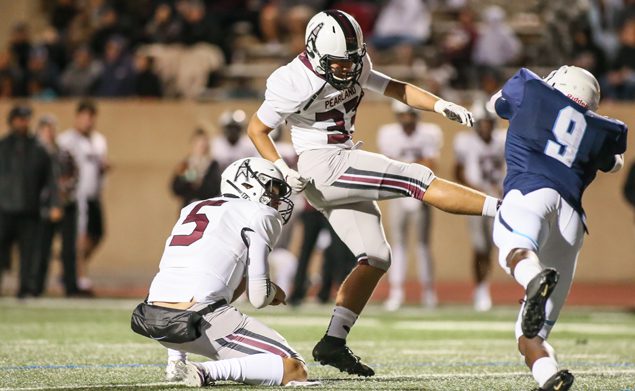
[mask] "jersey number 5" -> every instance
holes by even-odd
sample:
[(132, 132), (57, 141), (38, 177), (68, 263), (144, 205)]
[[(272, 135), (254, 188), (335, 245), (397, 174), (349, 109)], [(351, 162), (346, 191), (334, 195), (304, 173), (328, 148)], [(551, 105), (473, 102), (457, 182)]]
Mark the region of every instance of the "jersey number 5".
[(568, 106), (560, 110), (556, 120), (552, 128), (552, 132), (557, 140), (555, 141), (549, 140), (546, 145), (544, 152), (546, 155), (560, 161), (568, 167), (571, 167), (576, 157), (578, 150), (586, 129), (587, 124), (584, 115), (570, 106)]
[(193, 222), (196, 224), (192, 233), (185, 235), (174, 235), (171, 240), (169, 246), (188, 246), (201, 239), (205, 230), (209, 224), (209, 220), (205, 213), (199, 213), (200, 209), (205, 206), (219, 206), (225, 203), (227, 201), (217, 200), (207, 200), (201, 202), (195, 206), (185, 219), (183, 220), (182, 224), (192, 223)]

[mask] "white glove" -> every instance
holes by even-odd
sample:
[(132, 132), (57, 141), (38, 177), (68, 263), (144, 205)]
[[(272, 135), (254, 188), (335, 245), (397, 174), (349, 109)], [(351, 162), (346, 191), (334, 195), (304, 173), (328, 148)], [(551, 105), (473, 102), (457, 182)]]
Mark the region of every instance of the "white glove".
[(434, 106), (434, 111), (442, 115), (450, 120), (458, 122), (469, 127), (472, 127), (474, 123), (473, 114), (465, 108), (461, 106), (454, 103), (439, 99)]
[(609, 172), (609, 173), (613, 173), (617, 172), (622, 169), (622, 168), (624, 164), (624, 155), (622, 154), (616, 154), (615, 157), (615, 163), (613, 167)]
[(288, 167), (288, 166), (283, 159), (279, 159), (273, 163), (281, 172), (285, 180), (292, 189), (294, 191), (297, 193), (301, 192), (305, 187), (307, 183), (307, 179), (301, 177), (298, 172)]

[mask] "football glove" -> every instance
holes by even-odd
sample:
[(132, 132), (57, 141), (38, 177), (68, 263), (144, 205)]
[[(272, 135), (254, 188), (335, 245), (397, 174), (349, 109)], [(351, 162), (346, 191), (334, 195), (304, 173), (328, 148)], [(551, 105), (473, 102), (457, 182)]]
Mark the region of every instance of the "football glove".
[(434, 106), (434, 111), (442, 115), (450, 120), (458, 122), (466, 126), (471, 127), (474, 125), (474, 121), (472, 113), (465, 108), (461, 106), (454, 103), (439, 99)]
[(298, 193), (302, 191), (305, 187), (307, 183), (307, 179), (303, 178), (298, 172), (288, 167), (288, 166), (283, 159), (279, 159), (273, 163), (281, 172), (285, 180), (294, 192)]

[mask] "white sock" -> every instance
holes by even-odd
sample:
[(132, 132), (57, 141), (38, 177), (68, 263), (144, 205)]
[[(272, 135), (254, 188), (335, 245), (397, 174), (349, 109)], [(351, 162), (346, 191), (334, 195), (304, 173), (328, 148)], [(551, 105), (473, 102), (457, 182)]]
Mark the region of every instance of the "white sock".
[(282, 357), (271, 354), (257, 354), (238, 358), (228, 359), (216, 361), (209, 361), (200, 363), (207, 371), (210, 378), (214, 380), (230, 380), (243, 383), (255, 385), (272, 386), (281, 385), (284, 372), (283, 362)]
[(345, 339), (356, 321), (359, 315), (344, 307), (340, 306), (335, 306), (332, 317), (326, 333), (329, 336)]
[(186, 361), (187, 357), (187, 353), (177, 350), (168, 348), (167, 350), (168, 356), (168, 362), (179, 361)]
[(522, 285), (526, 289), (529, 282), (537, 275), (543, 270), (540, 264), (537, 259), (533, 258), (526, 258), (518, 262), (514, 270), (514, 277), (518, 283)]
[(495, 197), (487, 196), (486, 197), (482, 211), (482, 216), (486, 216), (493, 217), (496, 215), (499, 199)]
[(535, 361), (532, 367), (531, 371), (534, 378), (538, 383), (541, 388), (548, 379), (558, 372), (558, 365), (556, 361), (551, 357), (544, 357)]

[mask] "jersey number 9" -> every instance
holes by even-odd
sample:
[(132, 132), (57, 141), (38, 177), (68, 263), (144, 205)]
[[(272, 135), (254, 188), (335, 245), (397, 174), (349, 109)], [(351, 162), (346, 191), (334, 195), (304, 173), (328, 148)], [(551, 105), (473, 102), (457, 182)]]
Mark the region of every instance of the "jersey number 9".
[(583, 113), (576, 110), (572, 106), (567, 106), (559, 111), (557, 118), (552, 128), (552, 132), (557, 140), (555, 141), (549, 140), (546, 145), (544, 153), (548, 156), (557, 160), (569, 167), (571, 167), (576, 157), (578, 150), (586, 129), (587, 124)]

